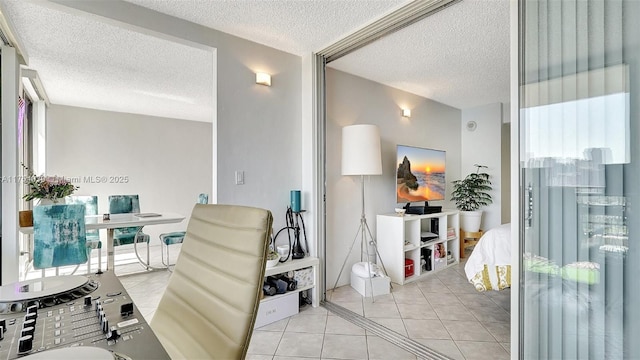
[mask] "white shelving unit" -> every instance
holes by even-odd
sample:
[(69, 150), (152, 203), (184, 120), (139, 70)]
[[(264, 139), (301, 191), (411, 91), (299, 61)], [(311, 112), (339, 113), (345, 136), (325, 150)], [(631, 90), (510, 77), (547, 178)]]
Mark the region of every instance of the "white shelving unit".
[[(388, 274), (392, 282), (402, 285), (459, 263), (459, 212), (454, 210), (437, 213), (420, 215), (408, 215), (386, 214), (377, 216), (377, 235), (376, 239), (379, 254)], [(431, 270), (427, 271), (421, 264), (421, 255), (426, 249), (431, 249)], [(414, 274), (405, 278), (405, 259), (413, 259)], [(424, 242), (422, 238), (427, 237), (428, 233), (436, 234), (435, 239)], [(444, 256), (436, 259), (436, 248), (441, 248)], [(451, 254), (451, 259), (448, 259), (447, 254)]]
[(273, 267), (265, 269), (265, 278), (268, 276), (286, 273), (308, 268), (312, 268), (312, 273), (313, 283), (298, 287), (296, 290), (285, 292), (287, 293), (271, 296), (265, 296), (260, 302), (255, 327), (258, 328), (298, 313), (299, 309), (299, 304), (298, 295), (301, 291), (310, 290), (313, 307), (318, 307), (319, 303), (318, 287), (319, 281), (319, 259), (311, 256), (300, 259), (290, 260), (284, 263), (280, 263)]
[(312, 268), (313, 274), (314, 284), (298, 288), (296, 290), (290, 291), (284, 294), (264, 297), (260, 302), (271, 301), (281, 296), (285, 296), (294, 293), (298, 293), (305, 290), (311, 289), (312, 303), (312, 307), (318, 307), (319, 303), (318, 289), (319, 275), (318, 269), (319, 259), (315, 257), (308, 256), (301, 259), (293, 259), (277, 265), (273, 267), (265, 269), (265, 277), (273, 275), (281, 274), (310, 267)]

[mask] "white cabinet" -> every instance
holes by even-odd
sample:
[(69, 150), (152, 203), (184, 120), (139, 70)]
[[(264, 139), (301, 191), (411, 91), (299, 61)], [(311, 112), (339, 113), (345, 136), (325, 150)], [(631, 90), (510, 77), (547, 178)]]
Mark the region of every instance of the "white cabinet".
[(303, 286), (299, 286), (296, 290), (288, 292), (285, 294), (264, 297), (261, 301), (263, 302), (272, 300), (280, 296), (288, 295), (294, 292), (298, 293), (302, 291), (311, 289), (312, 307), (319, 307), (319, 294), (317, 286), (319, 282), (319, 271), (318, 273), (319, 258), (308, 256), (301, 259), (291, 259), (287, 261), (265, 270), (265, 277), (280, 274), (298, 271), (306, 268), (310, 268), (312, 272), (313, 284), (303, 284)]
[[(377, 234), (376, 238), (379, 256), (392, 282), (399, 284), (407, 283), (436, 272), (459, 262), (459, 214), (456, 210), (420, 215), (408, 215), (400, 216), (396, 214), (377, 215)], [(413, 264), (413, 275), (405, 276), (405, 259), (409, 259)], [(425, 261), (421, 262), (424, 257)]]
[(279, 274), (311, 271), (311, 280), (303, 284), (299, 283), (297, 289), (283, 294), (269, 296), (265, 296), (260, 302), (257, 316), (255, 324), (255, 328), (259, 328), (266, 325), (290, 316), (297, 314), (299, 309), (299, 293), (308, 289), (311, 293), (312, 307), (319, 307), (319, 293), (318, 289), (319, 279), (319, 258), (308, 256), (302, 259), (292, 259), (265, 270), (265, 277)]

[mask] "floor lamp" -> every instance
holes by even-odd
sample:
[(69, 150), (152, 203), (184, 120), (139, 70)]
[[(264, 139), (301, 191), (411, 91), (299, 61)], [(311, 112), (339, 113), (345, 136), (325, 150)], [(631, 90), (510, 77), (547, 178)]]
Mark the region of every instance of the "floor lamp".
[[(373, 296), (372, 267), (369, 250), (371, 245), (379, 258), (376, 241), (372, 235), (367, 223), (365, 212), (365, 188), (364, 177), (367, 175), (382, 175), (380, 136), (378, 127), (374, 125), (360, 124), (362, 125), (355, 125), (347, 126), (342, 129), (342, 175), (346, 176), (353, 175), (359, 175), (361, 179), (362, 208), (359, 227), (343, 263), (333, 288), (335, 289), (350, 255), (358, 237), (361, 239), (361, 262), (362, 260), (362, 254), (366, 252), (372, 300)], [(383, 264), (381, 263), (383, 270), (386, 276), (386, 271)]]

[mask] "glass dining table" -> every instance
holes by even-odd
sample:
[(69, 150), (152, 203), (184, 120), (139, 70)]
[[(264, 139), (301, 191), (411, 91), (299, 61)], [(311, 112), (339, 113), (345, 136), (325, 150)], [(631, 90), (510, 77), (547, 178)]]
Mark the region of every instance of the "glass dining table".
[[(141, 227), (151, 225), (178, 223), (184, 220), (185, 216), (175, 213), (126, 213), (122, 214), (110, 214), (109, 219), (105, 219), (102, 215), (91, 215), (85, 216), (85, 226), (86, 230), (97, 229), (107, 229), (107, 270), (114, 269), (114, 229), (126, 227)], [(33, 234), (33, 226), (28, 227), (19, 227), (20, 232), (26, 234)]]

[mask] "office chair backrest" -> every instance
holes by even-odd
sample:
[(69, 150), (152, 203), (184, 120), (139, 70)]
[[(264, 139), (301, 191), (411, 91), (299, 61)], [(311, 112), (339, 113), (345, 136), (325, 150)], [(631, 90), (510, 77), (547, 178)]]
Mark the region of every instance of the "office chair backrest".
[(41, 269), (61, 266), (82, 264), (87, 262), (85, 222), (85, 205), (42, 205), (34, 207), (33, 213), (34, 217), (34, 256), (33, 265), (35, 269)]
[(253, 329), (261, 294), (270, 234), (273, 219), (271, 211), (243, 206), (196, 204), (190, 218), (180, 255), (166, 289), (151, 322), (151, 326), (172, 359), (241, 359), (245, 357)]
[[(66, 204), (85, 204), (85, 215), (98, 215), (98, 196), (92, 195), (72, 195), (65, 198)], [(99, 230), (95, 229), (90, 230), (86, 230), (87, 236), (95, 237), (99, 237)]]
[[(137, 195), (112, 195), (108, 196), (109, 206), (109, 213), (113, 214), (134, 213), (140, 213), (139, 196)], [(116, 247), (117, 246), (123, 244), (129, 244), (135, 242), (134, 238), (139, 229), (138, 227), (126, 227), (122, 228), (114, 228), (114, 235), (118, 240), (113, 242)], [(128, 240), (121, 243), (120, 238), (121, 236), (125, 236)]]
[(130, 213), (140, 213), (139, 196), (137, 195), (111, 195), (108, 197), (109, 203), (109, 213), (113, 214)]

